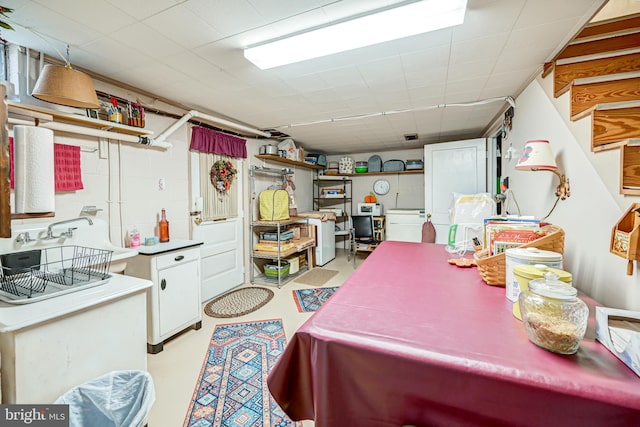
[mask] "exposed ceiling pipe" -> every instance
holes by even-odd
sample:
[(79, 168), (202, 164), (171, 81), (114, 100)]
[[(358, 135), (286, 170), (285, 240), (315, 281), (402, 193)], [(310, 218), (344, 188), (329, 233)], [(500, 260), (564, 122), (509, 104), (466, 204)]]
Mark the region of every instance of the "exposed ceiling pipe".
[[(154, 139), (147, 136), (138, 136), (84, 127), (64, 123), (54, 122), (42, 122), (37, 125), (40, 127), (66, 132), (84, 135), (93, 136), (110, 139), (116, 139), (125, 142), (134, 143), (147, 146), (151, 146), (165, 148), (171, 148), (173, 144), (163, 141), (155, 141)], [(33, 122), (17, 119), (9, 118), (9, 123), (14, 124), (20, 124), (33, 125)]]
[(185, 115), (159, 135), (155, 140), (157, 142), (162, 143), (167, 137), (192, 118), (201, 118), (223, 126), (261, 136), (267, 137), (271, 137), (270, 133), (239, 124), (222, 118), (213, 116), (199, 112), (196, 110), (191, 110), (185, 114)]

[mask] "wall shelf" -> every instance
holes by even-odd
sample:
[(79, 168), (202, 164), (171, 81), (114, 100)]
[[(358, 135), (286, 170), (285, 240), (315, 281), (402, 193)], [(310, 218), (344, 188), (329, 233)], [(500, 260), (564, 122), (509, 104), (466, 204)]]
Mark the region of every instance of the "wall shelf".
[(325, 175), (323, 176), (336, 177), (351, 177), (362, 176), (385, 175), (408, 174), (424, 174), (424, 170), (405, 170), (403, 171), (395, 171), (375, 172), (371, 172), (357, 173), (345, 174)]
[(297, 161), (292, 160), (275, 155), (259, 154), (254, 157), (264, 160), (268, 160), (284, 164), (297, 166), (310, 169), (319, 170), (325, 169), (325, 167), (314, 165), (314, 164)]
[(33, 120), (34, 122), (43, 121), (57, 121), (64, 122), (111, 131), (127, 134), (141, 136), (145, 135), (148, 136), (153, 134), (153, 132), (139, 127), (135, 127), (113, 122), (93, 118), (76, 114), (67, 113), (47, 108), (19, 103), (7, 100), (9, 116), (24, 120)]

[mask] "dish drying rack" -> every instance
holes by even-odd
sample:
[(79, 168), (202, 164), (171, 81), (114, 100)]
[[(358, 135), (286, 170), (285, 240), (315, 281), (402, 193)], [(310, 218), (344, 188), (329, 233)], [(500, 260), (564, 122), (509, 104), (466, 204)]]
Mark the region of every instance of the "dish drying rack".
[(0, 259), (2, 263), (0, 281), (0, 299), (10, 303), (30, 302), (59, 295), (63, 293), (74, 291), (91, 284), (96, 284), (110, 277), (108, 273), (113, 251), (74, 245), (68, 245), (0, 255)]

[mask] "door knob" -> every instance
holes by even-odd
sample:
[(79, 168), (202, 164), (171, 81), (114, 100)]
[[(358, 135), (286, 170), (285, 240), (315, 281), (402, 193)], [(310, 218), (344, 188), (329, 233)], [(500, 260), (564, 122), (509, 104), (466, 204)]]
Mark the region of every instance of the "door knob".
[(165, 290), (166, 286), (166, 279), (162, 279), (160, 284), (161, 290)]

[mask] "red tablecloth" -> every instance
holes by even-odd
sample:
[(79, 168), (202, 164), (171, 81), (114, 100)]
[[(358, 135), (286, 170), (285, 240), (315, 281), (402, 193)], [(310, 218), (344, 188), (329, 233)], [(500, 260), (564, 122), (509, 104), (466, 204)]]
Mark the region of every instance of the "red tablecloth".
[(640, 426), (640, 378), (594, 339), (593, 299), (583, 298), (590, 306), (589, 330), (577, 354), (569, 356), (558, 355), (535, 346), (528, 339), (522, 323), (513, 316), (503, 288), (487, 286), (474, 268), (459, 268), (446, 262), (450, 256), (441, 245), (386, 241), (377, 248), (326, 303), (296, 332), (267, 379), (271, 394), (293, 420), (314, 419), (316, 427), (335, 426), (446, 426), (469, 425), (493, 426), (508, 425), (531, 426)]

